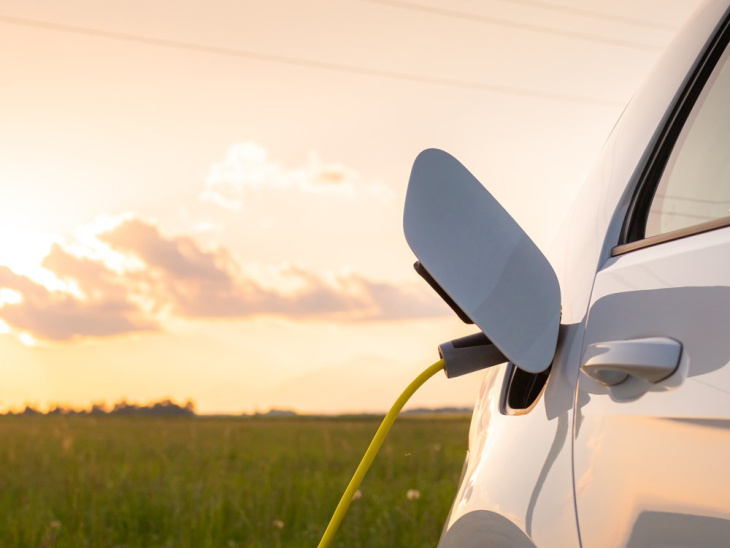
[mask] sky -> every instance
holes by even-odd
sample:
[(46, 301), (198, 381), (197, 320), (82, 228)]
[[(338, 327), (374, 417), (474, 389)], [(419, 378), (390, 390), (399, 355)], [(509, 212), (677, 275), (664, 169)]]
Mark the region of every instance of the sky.
[[(317, 0), (173, 2), (169, 0), (0, 2), (0, 406), (0, 410), (60, 404), (84, 408), (93, 402), (194, 400), (200, 413), (247, 413), (278, 408), (330, 413), (386, 410), (409, 381), (437, 358), (437, 344), (471, 332), (415, 273), (402, 229), (403, 202), (412, 160), (426, 147), (442, 148), (459, 158), (503, 204), (544, 252), (548, 251), (582, 181), (626, 103), (667, 44), (699, 3), (695, 0), (618, 0), (609, 4), (592, 0)], [(433, 378), (412, 400), (411, 406), (471, 406), (478, 395), (481, 373), (458, 379)]]

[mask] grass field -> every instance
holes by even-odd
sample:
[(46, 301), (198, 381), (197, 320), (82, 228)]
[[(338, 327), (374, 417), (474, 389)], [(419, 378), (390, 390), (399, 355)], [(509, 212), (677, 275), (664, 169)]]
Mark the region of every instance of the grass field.
[[(176, 418), (65, 416), (0, 417), (0, 547), (241, 547), (316, 546), (332, 512), (379, 423), (379, 419), (249, 418), (180, 417)], [(468, 417), (438, 418), (399, 418), (385, 443), (341, 527), (333, 545), (351, 547), (435, 547), (455, 492), (467, 445)]]

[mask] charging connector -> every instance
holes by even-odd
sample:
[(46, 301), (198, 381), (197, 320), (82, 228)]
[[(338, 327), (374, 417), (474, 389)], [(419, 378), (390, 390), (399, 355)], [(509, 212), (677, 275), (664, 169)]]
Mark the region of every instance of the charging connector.
[(438, 346), (439, 355), (444, 361), (445, 374), (449, 378), (453, 378), (503, 363), (509, 360), (502, 353), (489, 339), (485, 334), (480, 332), (475, 334), (445, 342)]

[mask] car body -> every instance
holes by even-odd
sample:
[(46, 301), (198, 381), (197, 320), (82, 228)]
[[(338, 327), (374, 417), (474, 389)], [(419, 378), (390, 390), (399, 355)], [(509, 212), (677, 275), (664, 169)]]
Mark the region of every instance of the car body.
[[(506, 363), (487, 369), (472, 419), (468, 454), (458, 492), (440, 541), (440, 547), (579, 547), (730, 546), (730, 220), (730, 67), (728, 41), (729, 0), (710, 0), (704, 3), (675, 39), (623, 113), (586, 182), (556, 244), (547, 256), (560, 284), (561, 315), (557, 347), (549, 371), (530, 373)], [(664, 378), (661, 374), (649, 380), (631, 369), (623, 382), (608, 386), (589, 367), (616, 355), (614, 366), (644, 353), (649, 361), (661, 361), (661, 348), (679, 350), (679, 361)]]

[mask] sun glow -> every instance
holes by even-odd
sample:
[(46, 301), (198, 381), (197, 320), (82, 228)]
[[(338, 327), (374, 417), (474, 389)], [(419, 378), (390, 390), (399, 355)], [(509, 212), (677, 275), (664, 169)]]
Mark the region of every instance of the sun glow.
[(22, 302), (22, 294), (15, 290), (8, 288), (0, 288), (0, 308), (6, 304), (14, 305)]
[[(0, 242), (1, 265), (7, 267), (18, 275), (26, 277), (50, 291), (58, 291), (70, 294), (84, 301), (87, 296), (83, 294), (74, 280), (61, 278), (43, 265), (43, 261), (51, 252), (54, 245), (59, 245), (66, 252), (80, 259), (89, 259), (100, 263), (113, 272), (120, 273), (142, 269), (144, 265), (134, 257), (117, 252), (97, 238), (100, 233), (113, 228), (132, 216), (128, 215), (100, 217), (95, 221), (81, 227), (75, 231), (72, 241), (68, 241), (60, 236), (52, 234), (30, 234), (18, 235)], [(22, 302), (22, 296), (19, 292), (9, 288), (0, 288), (0, 306)]]
[(30, 347), (36, 347), (37, 343), (33, 336), (27, 332), (22, 332), (17, 336), (23, 345)]
[(39, 265), (43, 257), (47, 254), (53, 243), (57, 241), (57, 237), (49, 235), (29, 234), (14, 234), (12, 238), (3, 238), (0, 242), (0, 255), (3, 259), (3, 264), (18, 272), (31, 270)]
[[(50, 272), (41, 266), (43, 260), (48, 254), (53, 244), (62, 241), (57, 236), (46, 234), (21, 235), (0, 240), (0, 257), (2, 257), (2, 266), (6, 266), (16, 274), (25, 276), (51, 290), (66, 290), (66, 285)], [(17, 304), (7, 299), (6, 291), (0, 297), (0, 303), (9, 304)]]

